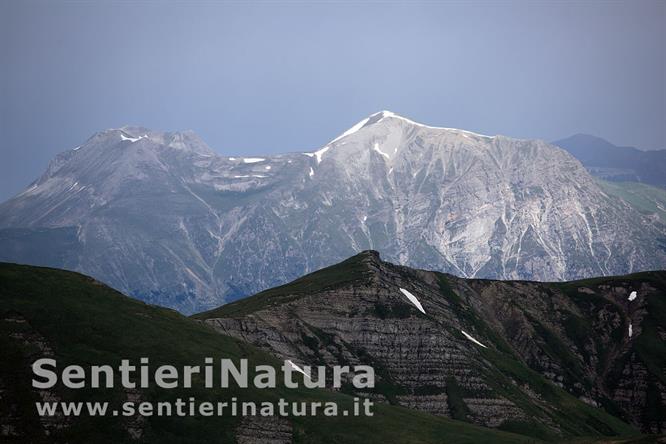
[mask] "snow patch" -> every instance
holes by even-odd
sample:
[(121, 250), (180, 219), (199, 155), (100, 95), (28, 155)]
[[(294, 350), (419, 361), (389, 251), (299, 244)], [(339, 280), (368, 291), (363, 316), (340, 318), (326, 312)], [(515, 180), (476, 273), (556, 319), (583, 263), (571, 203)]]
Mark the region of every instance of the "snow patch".
[(269, 166), (266, 166), (265, 168), (266, 170), (270, 170), (271, 168), (270, 164)]
[(415, 305), (418, 310), (425, 314), (425, 312), (421, 304), (417, 298), (411, 293), (407, 290), (402, 288), (400, 288), (400, 290), (409, 300), (414, 305)]
[(383, 156), (384, 156), (388, 159), (390, 159), (390, 156), (386, 153), (380, 150), (379, 145), (378, 143), (375, 143), (373, 149), (373, 150), (377, 152)]
[(302, 153), (305, 155), (309, 157), (315, 157), (317, 161), (317, 164), (321, 163), (323, 154), (329, 150), (330, 146), (327, 145), (321, 149), (312, 153)]
[(628, 336), (631, 337), (632, 337), (633, 333), (633, 327), (631, 323), (630, 322), (628, 329)]
[(249, 177), (258, 178), (265, 178), (269, 176), (261, 175), (235, 175), (234, 178), (251, 178)]
[(287, 362), (291, 367), (294, 370), (302, 374), (309, 379), (311, 379), (310, 375), (308, 374), (301, 368), (290, 360), (287, 360)]
[(364, 215), (362, 219), (364, 223), (365, 222), (367, 221), (367, 216)]
[(80, 145), (74, 148), (73, 147), (73, 151), (78, 151), (81, 147)]
[(637, 297), (637, 293), (636, 291), (632, 291), (629, 296), (628, 299), (630, 301), (632, 301), (636, 299)]
[(127, 137), (122, 133), (120, 134), (121, 140), (122, 141), (129, 141), (132, 143), (136, 142), (140, 140), (148, 137), (145, 133), (144, 135), (137, 137), (139, 138)]
[(247, 164), (255, 163), (264, 161), (267, 159), (261, 158), (243, 158), (242, 161)]
[(312, 167), (310, 167), (309, 176), (309, 177), (313, 177), (314, 175), (314, 171)]
[(461, 333), (469, 340), (482, 347), (487, 348), (484, 344), (481, 343), (470, 335), (464, 331), (461, 330)]
[(237, 159), (234, 157), (229, 157), (228, 159), (231, 161), (235, 161)]

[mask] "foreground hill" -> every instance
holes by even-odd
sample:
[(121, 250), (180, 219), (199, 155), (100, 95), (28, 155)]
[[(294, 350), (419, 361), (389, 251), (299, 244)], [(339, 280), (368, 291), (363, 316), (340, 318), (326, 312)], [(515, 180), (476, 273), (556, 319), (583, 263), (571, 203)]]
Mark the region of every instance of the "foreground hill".
[(366, 249), (379, 250), (386, 259), (409, 266), (443, 271), (464, 277), (507, 279), (566, 280), (603, 275), (614, 275), (666, 267), (666, 224), (618, 194), (607, 193), (573, 155), (543, 141), (477, 134), (463, 130), (426, 126), (385, 110), (367, 117), (335, 139), (313, 151), (252, 158), (218, 156), (193, 133), (165, 133), (129, 126), (97, 133), (79, 147), (56, 156), (44, 174), (20, 194), (0, 205), (0, 260), (57, 267), (83, 272), (139, 299), (193, 313), (285, 283)]
[(512, 282), (461, 279), (453, 276), (383, 263), (376, 252), (366, 251), (343, 262), (311, 274), (285, 285), (195, 316), (223, 333), (252, 343), (277, 356), (294, 360), (301, 365), (370, 362), (380, 370), (381, 382), (370, 396), (388, 403), (497, 428), (552, 439), (579, 435), (624, 433), (627, 428), (611, 415), (615, 415), (647, 433), (664, 433), (666, 427), (666, 271), (562, 283)]
[[(278, 365), (277, 360), (249, 345), (216, 332), (171, 310), (153, 306), (128, 298), (88, 277), (75, 273), (51, 269), (9, 264), (0, 264), (0, 421), (0, 442), (27, 443), (107, 443), (138, 442), (153, 443), (262, 442), (258, 438), (270, 436), (274, 442), (355, 443), (381, 442), (424, 443), (440, 442), (463, 443), (487, 442), (502, 443), (526, 442), (524, 437), (483, 428), (398, 407), (381, 405), (376, 408), (374, 417), (294, 417), (278, 422), (266, 422), (229, 417), (89, 417), (37, 417), (34, 405), (35, 401), (110, 401), (115, 408), (127, 400), (162, 401), (193, 396), (199, 401), (227, 401), (234, 397), (244, 400), (276, 401), (278, 397), (296, 400), (336, 401), (343, 407), (351, 406), (351, 397), (330, 391), (280, 388), (273, 390), (241, 389), (234, 387), (226, 389), (159, 390), (152, 386), (147, 389), (66, 389), (60, 385), (51, 390), (35, 390), (31, 388), (31, 362), (41, 357), (53, 357), (59, 366), (105, 364), (117, 366), (121, 359), (137, 360), (147, 356), (154, 365), (169, 364), (181, 369), (183, 365), (201, 365), (205, 357), (240, 359), (248, 358), (250, 367), (259, 364)], [(618, 430), (627, 431), (627, 426), (618, 425)]]

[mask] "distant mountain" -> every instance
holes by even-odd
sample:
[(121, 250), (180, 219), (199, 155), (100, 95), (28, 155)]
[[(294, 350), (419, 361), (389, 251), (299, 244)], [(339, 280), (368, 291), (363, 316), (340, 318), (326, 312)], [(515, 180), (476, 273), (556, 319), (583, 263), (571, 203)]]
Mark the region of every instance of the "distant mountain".
[(368, 251), (285, 285), (195, 316), (222, 332), (253, 344), (281, 358), (290, 359), (302, 365), (336, 365), (371, 361), (382, 378), (369, 396), (382, 401), (478, 424), (523, 433), (543, 439), (554, 439), (581, 434), (611, 434), (619, 428), (607, 416), (609, 412), (649, 434), (666, 432), (666, 271), (561, 283), (472, 280), (390, 264), (381, 260), (377, 252)]
[(666, 225), (658, 216), (611, 191), (604, 190), (576, 159), (560, 148), (540, 141), (481, 135), (462, 130), (426, 126), (384, 110), (366, 118), (316, 151), (260, 157), (218, 157), (193, 133), (161, 133), (131, 126), (97, 133), (81, 146), (56, 156), (44, 174), (28, 188), (0, 206), (0, 260), (59, 267), (83, 272), (135, 297), (191, 313), (279, 285), (366, 249), (375, 249), (396, 263), (448, 272), (463, 277), (514, 279), (562, 280), (666, 268)]
[(626, 147), (616, 146), (601, 138), (583, 134), (578, 134), (571, 137), (554, 142), (554, 144), (566, 150), (583, 163), (586, 168), (594, 175), (606, 180), (639, 182), (666, 188), (666, 150), (642, 151), (632, 147)]
[[(492, 442), (509, 444), (534, 441), (524, 436), (485, 428), (384, 404), (375, 406), (374, 416), (302, 416), (278, 417), (217, 415), (209, 416), (139, 416), (63, 416), (38, 416), (34, 402), (110, 402), (108, 409), (120, 409), (123, 402), (148, 403), (194, 399), (198, 403), (239, 402), (249, 401), (277, 403), (280, 397), (290, 402), (300, 401), (337, 402), (340, 409), (351, 409), (353, 399), (349, 395), (321, 389), (315, 390), (302, 387), (288, 390), (282, 385), (275, 389), (239, 388), (233, 382), (229, 388), (204, 388), (196, 378), (191, 389), (181, 388), (161, 390), (153, 383), (149, 388), (124, 389), (120, 383), (120, 375), (116, 372), (114, 389), (67, 389), (61, 383), (51, 389), (39, 390), (32, 387), (32, 363), (39, 358), (48, 357), (56, 360), (59, 372), (68, 364), (82, 365), (90, 376), (88, 365), (110, 365), (115, 369), (123, 358), (136, 365), (140, 356), (148, 358), (151, 371), (162, 365), (172, 365), (180, 372), (184, 366), (203, 365), (206, 357), (231, 359), (237, 367), (241, 358), (247, 359), (250, 370), (257, 365), (270, 365), (281, 375), (282, 362), (250, 345), (216, 332), (171, 310), (148, 305), (124, 296), (88, 277), (67, 271), (9, 264), (0, 264), (0, 417), (0, 442), (7, 443), (189, 443), (356, 443), (382, 442), (401, 443), (435, 443), (445, 436), (448, 443)], [(622, 431), (632, 430), (623, 424)]]

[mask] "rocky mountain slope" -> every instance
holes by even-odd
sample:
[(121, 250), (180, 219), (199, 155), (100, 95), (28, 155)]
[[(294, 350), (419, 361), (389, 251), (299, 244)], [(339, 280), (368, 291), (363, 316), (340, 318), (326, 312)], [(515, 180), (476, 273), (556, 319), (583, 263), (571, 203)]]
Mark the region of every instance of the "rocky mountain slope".
[(153, 370), (160, 365), (168, 364), (182, 370), (184, 365), (203, 365), (205, 357), (232, 359), (237, 366), (240, 358), (248, 359), (249, 369), (259, 364), (277, 367), (282, 363), (248, 344), (220, 334), (171, 310), (148, 305), (122, 295), (89, 277), (66, 271), (9, 264), (0, 264), (0, 428), (0, 442), (7, 443), (251, 443), (367, 443), (371, 442), (426, 443), (441, 442), (442, 435), (451, 443), (493, 442), (504, 443), (535, 442), (524, 436), (478, 427), (462, 422), (388, 405), (377, 405), (374, 416), (291, 416), (287, 418), (270, 417), (210, 416), (88, 416), (37, 416), (34, 402), (104, 401), (117, 410), (123, 402), (161, 402), (192, 397), (198, 402), (228, 402), (236, 397), (239, 402), (250, 400), (276, 402), (281, 398), (291, 401), (305, 400), (338, 403), (340, 409), (349, 409), (353, 399), (347, 395), (319, 389), (287, 389), (282, 385), (275, 389), (238, 388), (234, 383), (228, 388), (205, 389), (196, 378), (191, 389), (178, 388), (161, 390), (153, 384), (147, 388), (123, 389), (118, 382), (113, 389), (67, 389), (60, 383), (52, 389), (38, 390), (31, 387), (31, 364), (40, 357), (55, 358), (59, 370), (70, 364), (82, 365), (89, 376), (89, 365), (110, 365), (116, 369), (122, 358), (136, 363), (140, 357), (147, 357)]
[(172, 307), (187, 313), (208, 308), (281, 284), (366, 249), (379, 250), (388, 260), (412, 266), (438, 270), (461, 276), (512, 279), (562, 280), (666, 267), (666, 226), (661, 218), (638, 210), (622, 196), (605, 191), (577, 160), (563, 150), (545, 142), (486, 136), (459, 130), (424, 126), (385, 110), (370, 116), (317, 151), (258, 158), (218, 157), (193, 133), (160, 133), (141, 128), (121, 128), (98, 133), (81, 146), (57, 156), (42, 177), (16, 197), (0, 205), (0, 260), (59, 267), (84, 272), (140, 299)]
[(440, 273), (407, 268), (382, 261), (377, 252), (368, 251), (282, 286), (195, 316), (222, 333), (247, 341), (277, 356), (303, 365), (372, 363), (382, 378), (375, 391), (366, 395), (388, 403), (482, 425), (529, 434), (544, 439), (594, 433), (611, 434), (618, 426), (607, 418), (611, 413), (647, 433), (665, 433), (666, 425), (666, 271), (548, 284), (525, 281), (500, 281), (464, 279)]

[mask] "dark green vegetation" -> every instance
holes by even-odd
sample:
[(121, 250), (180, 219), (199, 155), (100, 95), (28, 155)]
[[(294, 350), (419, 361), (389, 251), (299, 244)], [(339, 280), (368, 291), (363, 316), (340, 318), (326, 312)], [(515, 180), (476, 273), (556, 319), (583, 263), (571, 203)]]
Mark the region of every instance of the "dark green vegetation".
[[(121, 359), (137, 360), (141, 357), (149, 357), (152, 367), (168, 363), (179, 368), (185, 365), (202, 365), (204, 357), (250, 359), (250, 368), (258, 364), (279, 365), (276, 359), (242, 342), (220, 334), (171, 310), (145, 304), (129, 298), (83, 275), (52, 269), (6, 264), (0, 264), (0, 348), (4, 356), (0, 360), (0, 387), (3, 391), (0, 406), (0, 431), (11, 436), (0, 436), (0, 442), (82, 442), (149, 442), (153, 443), (184, 442), (233, 442), (239, 420), (231, 417), (150, 418), (137, 422), (112, 417), (100, 418), (83, 417), (67, 420), (56, 417), (50, 425), (51, 435), (45, 436), (45, 426), (36, 415), (33, 404), (41, 397), (30, 385), (32, 361), (52, 352), (60, 368), (70, 364), (86, 365), (105, 364), (117, 366)], [(307, 417), (291, 418), (294, 442), (335, 443), (399, 442), (424, 443), (534, 442), (518, 435), (488, 429), (399, 407), (383, 404), (376, 407), (374, 417)], [(194, 396), (199, 401), (225, 401), (236, 395), (241, 400), (275, 401), (279, 397), (303, 400), (338, 401), (341, 407), (351, 405), (351, 397), (322, 390), (264, 390), (235, 388), (207, 390), (201, 388), (168, 391), (155, 388), (141, 389), (131, 394), (121, 389), (72, 390), (57, 386), (51, 394), (63, 400), (104, 400), (117, 406), (131, 395), (152, 401)], [(297, 284), (305, 291), (317, 284), (306, 280)], [(128, 429), (140, 430), (141, 437), (135, 440), (130, 437)]]
[[(305, 338), (289, 350), (306, 362), (321, 361), (329, 351), (328, 360), (343, 363), (351, 356), (376, 368), (380, 382), (374, 390), (392, 404), (405, 405), (400, 398), (423, 396), (422, 410), (432, 409), (432, 396), (446, 394), (446, 416), (474, 423), (484, 423), (484, 414), (472, 411), (479, 399), (502, 408), (501, 400), (510, 400), (510, 407), (519, 411), (494, 422), (496, 428), (547, 440), (573, 439), (583, 435), (630, 436), (640, 430), (646, 433), (664, 433), (664, 402), (666, 365), (666, 272), (650, 272), (564, 283), (511, 282), (460, 279), (446, 274), (417, 271), (382, 262), (375, 252), (364, 252), (332, 267), (313, 273), (288, 284), (195, 316), (223, 329), (246, 339), (280, 336)], [(398, 287), (409, 288), (423, 304), (426, 314), (419, 313), (398, 291)], [(279, 356), (286, 344), (257, 343)], [(373, 341), (368, 348), (363, 330), (356, 334), (357, 325), (372, 331)], [(460, 330), (468, 332), (488, 348), (471, 345)], [(444, 355), (460, 353), (461, 346), (467, 361), (449, 361)], [(244, 320), (252, 314), (252, 326), (258, 331), (248, 336)], [(632, 290), (640, 294), (632, 303), (626, 299)], [(433, 383), (433, 371), (442, 377)], [(283, 320), (283, 312), (289, 312), (289, 321)], [(631, 323), (634, 335), (627, 335)]]

